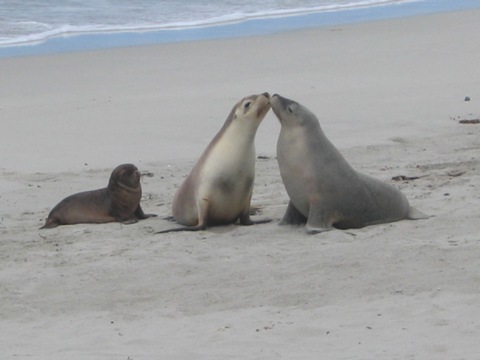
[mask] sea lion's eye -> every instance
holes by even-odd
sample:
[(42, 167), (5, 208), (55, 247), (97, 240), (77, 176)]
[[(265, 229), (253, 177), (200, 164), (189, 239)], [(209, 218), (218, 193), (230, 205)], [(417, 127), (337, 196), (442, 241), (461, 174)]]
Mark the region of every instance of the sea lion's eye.
[(287, 107), (287, 109), (289, 113), (293, 113), (293, 110), (291, 105)]
[(251, 104), (251, 103), (249, 100), (248, 102), (244, 104), (245, 111), (246, 110), (248, 110)]

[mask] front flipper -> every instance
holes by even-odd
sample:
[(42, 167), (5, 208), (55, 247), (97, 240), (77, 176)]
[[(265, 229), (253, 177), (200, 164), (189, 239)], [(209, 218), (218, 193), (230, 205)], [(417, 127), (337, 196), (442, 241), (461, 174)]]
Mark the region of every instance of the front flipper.
[(241, 218), (240, 219), (240, 223), (241, 225), (245, 225), (247, 226), (252, 225), (263, 224), (268, 223), (272, 221), (272, 219), (266, 218), (267, 219), (254, 220), (248, 219), (248, 222), (243, 222)]
[(45, 229), (54, 228), (61, 224), (59, 223), (58, 219), (48, 217), (45, 223), (40, 229)]
[(307, 224), (306, 229), (307, 234), (316, 234), (328, 231), (329, 231), (333, 228), (315, 227), (311, 226)]
[(323, 232), (328, 231), (332, 229), (334, 220), (332, 215), (333, 215), (331, 208), (329, 211), (328, 206), (319, 202), (314, 203), (310, 204), (308, 219), (306, 225), (306, 230), (308, 234), (314, 234)]
[(256, 224), (262, 224), (267, 223), (273, 221), (270, 219), (252, 220), (250, 217), (251, 210), (250, 206), (240, 215), (239, 220), (240, 224), (248, 226)]
[(134, 214), (135, 214), (136, 217), (141, 220), (146, 219), (151, 217), (155, 217), (158, 215), (154, 214), (145, 214), (143, 211), (143, 210), (140, 205), (139, 205)]
[(133, 218), (123, 221), (120, 222), (125, 225), (129, 225), (134, 224), (138, 222), (138, 219), (136, 218)]
[(155, 217), (158, 215), (154, 214), (145, 214), (142, 209), (140, 205), (139, 205), (132, 216), (130, 217), (117, 217), (112, 221), (116, 221), (120, 222), (125, 225), (128, 225), (136, 223), (140, 220), (146, 219), (150, 217)]
[(299, 225), (304, 224), (307, 222), (307, 218), (293, 205), (291, 201), (290, 201), (287, 208), (286, 212), (283, 218), (280, 222), (279, 225)]
[(264, 218), (266, 219), (255, 220), (254, 219), (253, 224), (255, 224), (255, 225), (268, 223), (272, 221), (272, 219), (268, 218)]

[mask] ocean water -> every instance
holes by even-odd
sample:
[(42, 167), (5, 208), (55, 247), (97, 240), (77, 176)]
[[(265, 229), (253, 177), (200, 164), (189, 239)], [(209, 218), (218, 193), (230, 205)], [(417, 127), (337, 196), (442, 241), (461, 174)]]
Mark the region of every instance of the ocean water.
[(38, 0), (0, 0), (0, 58), (15, 56), (37, 55), (53, 53), (79, 51), (126, 46), (133, 46), (172, 42), (278, 33), (284, 31), (319, 26), (343, 24), (361, 21), (393, 18), (446, 11), (480, 8), (480, 0), (241, 0)]
[(344, 9), (354, 9), (413, 1), (410, 0), (241, 0), (111, 0), (0, 0), (0, 46), (36, 43), (59, 36), (105, 32), (123, 32), (183, 29), (187, 29), (238, 22), (252, 19), (278, 17), (319, 12), (336, 11)]

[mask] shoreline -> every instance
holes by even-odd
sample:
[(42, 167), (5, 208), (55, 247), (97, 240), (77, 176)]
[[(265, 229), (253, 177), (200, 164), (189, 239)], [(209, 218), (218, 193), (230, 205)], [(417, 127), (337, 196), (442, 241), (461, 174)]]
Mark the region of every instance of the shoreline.
[(98, 32), (55, 36), (40, 42), (6, 45), (0, 47), (0, 59), (13, 57), (32, 56), (128, 47), (185, 42), (270, 35), (320, 27), (336, 26), (375, 21), (427, 15), (447, 12), (464, 11), (470, 9), (479, 9), (480, 5), (471, 0), (463, 0), (454, 2), (447, 0), (439, 0), (433, 4), (429, 1), (419, 1), (344, 9), (329, 11), (273, 17), (247, 19), (243, 21), (190, 28), (151, 30), (140, 31)]
[[(167, 162), (179, 156), (181, 160), (196, 159), (236, 102), (246, 95), (265, 92), (278, 93), (302, 102), (308, 107), (315, 104), (322, 113), (321, 122), (327, 134), (339, 148), (391, 143), (390, 138), (420, 136), (425, 132), (440, 133), (450, 128), (449, 117), (474, 113), (478, 90), (473, 81), (476, 65), (472, 65), (473, 57), (458, 57), (456, 49), (469, 48), (463, 53), (473, 53), (475, 49), (469, 38), (471, 24), (479, 10), (475, 10), (345, 25), (334, 29), (316, 28), (250, 38), (247, 46), (242, 38), (187, 42), (15, 58), (0, 59), (0, 76), (7, 85), (0, 89), (0, 109), (5, 129), (0, 136), (0, 158), (3, 169), (18, 171), (54, 171), (105, 168), (121, 162)], [(269, 155), (274, 153), (278, 122), (268, 114), (257, 134), (257, 153)], [(26, 129), (35, 133), (26, 146), (13, 140), (23, 136)], [(123, 144), (119, 153), (117, 142), (124, 137), (126, 127), (135, 142)], [(97, 155), (95, 149), (82, 145), (89, 140), (101, 144), (105, 150)], [(203, 131), (198, 132), (191, 114), (197, 114), (202, 120)], [(443, 20), (447, 25), (432, 34), (428, 29)], [(442, 116), (430, 131), (431, 124), (419, 119)], [(291, 55), (286, 57), (284, 43), (292, 45)], [(176, 151), (180, 137), (185, 151)], [(348, 131), (356, 131), (356, 137), (349, 136)], [(391, 36), (400, 40), (393, 44), (390, 40)], [(463, 101), (467, 95), (474, 100), (468, 102)], [(376, 68), (379, 64), (383, 70), (383, 76)], [(465, 34), (463, 40), (455, 32)], [(405, 100), (411, 108), (403, 108)], [(49, 161), (52, 153), (57, 161)]]

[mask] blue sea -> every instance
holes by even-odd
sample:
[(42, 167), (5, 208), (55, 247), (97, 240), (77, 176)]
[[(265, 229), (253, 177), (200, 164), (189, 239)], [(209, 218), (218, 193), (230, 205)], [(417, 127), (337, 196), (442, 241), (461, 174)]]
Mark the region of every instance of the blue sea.
[(242, 0), (79, 0), (0, 0), (0, 57), (84, 50), (122, 46), (131, 46), (170, 42), (231, 37), (273, 33), (288, 30), (318, 26), (412, 15), (424, 13), (479, 7), (480, 1), (476, 0)]

